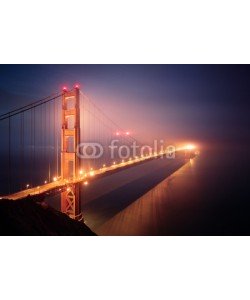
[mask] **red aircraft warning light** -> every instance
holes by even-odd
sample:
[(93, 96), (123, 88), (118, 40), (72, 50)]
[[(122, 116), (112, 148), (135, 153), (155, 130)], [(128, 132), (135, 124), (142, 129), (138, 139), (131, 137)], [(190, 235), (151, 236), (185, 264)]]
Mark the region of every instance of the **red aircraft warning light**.
[(79, 84), (75, 84), (74, 86), (77, 90), (78, 88), (79, 90), (80, 86)]
[(63, 91), (66, 92), (67, 91), (67, 87), (65, 86), (63, 86)]
[(129, 135), (130, 135), (130, 132), (128, 131), (124, 134)]

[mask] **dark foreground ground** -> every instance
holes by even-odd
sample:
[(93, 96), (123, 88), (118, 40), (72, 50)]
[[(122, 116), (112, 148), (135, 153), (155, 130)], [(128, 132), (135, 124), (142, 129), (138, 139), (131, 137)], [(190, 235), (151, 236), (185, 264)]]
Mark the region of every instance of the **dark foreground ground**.
[(55, 210), (43, 202), (38, 202), (30, 197), (30, 199), (18, 200), (19, 201), (3, 200), (0, 201), (0, 235), (67, 235), (65, 236), (74, 235), (95, 235), (85, 224), (71, 219), (64, 214)]

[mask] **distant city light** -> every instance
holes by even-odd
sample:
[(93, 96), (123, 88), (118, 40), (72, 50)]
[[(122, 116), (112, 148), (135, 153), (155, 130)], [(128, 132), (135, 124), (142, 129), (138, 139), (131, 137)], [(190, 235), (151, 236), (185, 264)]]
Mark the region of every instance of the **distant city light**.
[(84, 184), (85, 186), (88, 185), (88, 181), (85, 181)]
[(47, 180), (46, 181), (45, 179), (44, 184), (47, 184)]
[(57, 181), (57, 177), (54, 177), (53, 180), (55, 183)]
[(195, 145), (191, 144), (189, 144), (185, 146), (185, 149), (188, 150), (192, 150), (196, 148)]
[(26, 188), (29, 188), (30, 185), (28, 184), (27, 183)]
[(81, 176), (83, 174), (83, 170), (80, 170), (79, 173)]

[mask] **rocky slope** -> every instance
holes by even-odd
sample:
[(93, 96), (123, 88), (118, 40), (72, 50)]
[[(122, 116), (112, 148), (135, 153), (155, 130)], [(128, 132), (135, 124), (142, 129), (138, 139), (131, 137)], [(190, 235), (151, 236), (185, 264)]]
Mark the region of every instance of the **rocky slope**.
[(25, 199), (16, 201), (2, 199), (0, 202), (0, 235), (68, 235), (74, 235), (72, 236), (81, 235), (95, 235), (84, 223), (73, 220), (64, 214), (55, 210), (42, 200), (35, 199), (33, 196)]

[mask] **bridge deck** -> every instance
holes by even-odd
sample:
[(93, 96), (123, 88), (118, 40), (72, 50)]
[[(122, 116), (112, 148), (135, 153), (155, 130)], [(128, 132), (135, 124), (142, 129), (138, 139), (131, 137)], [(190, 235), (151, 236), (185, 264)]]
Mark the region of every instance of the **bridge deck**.
[(71, 184), (91, 181), (101, 176), (106, 176), (114, 172), (119, 171), (126, 168), (131, 167), (144, 162), (162, 157), (163, 153), (158, 155), (150, 156), (139, 158), (125, 162), (101, 168), (97, 170), (93, 170), (86, 173), (72, 180), (63, 180), (59, 179), (56, 181), (45, 184), (31, 188), (19, 191), (19, 192), (4, 196), (1, 196), (1, 198), (12, 200), (17, 200), (25, 198), (28, 196), (40, 195), (51, 192), (51, 191), (56, 190), (59, 192), (64, 188)]

